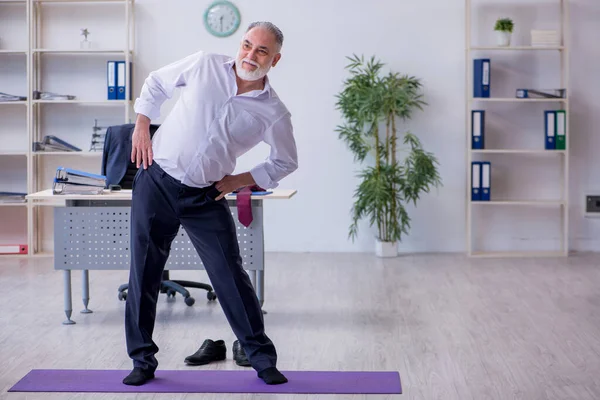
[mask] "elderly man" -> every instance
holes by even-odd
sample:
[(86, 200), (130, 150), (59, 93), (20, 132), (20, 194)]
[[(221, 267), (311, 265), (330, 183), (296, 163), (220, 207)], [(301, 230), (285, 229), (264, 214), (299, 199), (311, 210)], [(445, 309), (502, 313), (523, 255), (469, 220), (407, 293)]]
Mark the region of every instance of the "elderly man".
[[(137, 118), (132, 138), (132, 160), (139, 168), (133, 185), (131, 236), (131, 263), (125, 322), (127, 350), (133, 361), (133, 370), (122, 382), (129, 385), (140, 385), (153, 378), (158, 364), (155, 355), (159, 350), (152, 338), (161, 276), (169, 255), (170, 245), (181, 225), (185, 229), (202, 261), (227, 319), (252, 366), (267, 384), (283, 384), (288, 381), (276, 368), (277, 354), (273, 343), (265, 333), (262, 311), (253, 287), (242, 265), (235, 224), (224, 195), (237, 189), (254, 184), (266, 189), (277, 187), (279, 181), (297, 169), (297, 154), (290, 114), (269, 83), (266, 73), (280, 61), (283, 35), (277, 27), (267, 22), (257, 22), (250, 25), (244, 35), (235, 59), (228, 56), (198, 52), (150, 73), (134, 106)], [(270, 146), (270, 156), (247, 172), (233, 175), (237, 158), (262, 141)], [(149, 129), (150, 122), (160, 116), (160, 107), (179, 87), (181, 91), (179, 100), (151, 140)]]

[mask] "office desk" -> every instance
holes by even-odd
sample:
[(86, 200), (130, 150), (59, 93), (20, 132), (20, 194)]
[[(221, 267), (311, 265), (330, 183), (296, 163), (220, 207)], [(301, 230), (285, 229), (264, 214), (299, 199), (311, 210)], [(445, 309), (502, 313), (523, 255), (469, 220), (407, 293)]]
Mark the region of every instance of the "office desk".
[[(54, 195), (50, 189), (29, 195), (27, 199), (31, 204), (54, 207), (54, 269), (64, 271), (64, 306), (67, 319), (63, 324), (75, 324), (72, 319), (71, 270), (82, 270), (82, 297), (85, 308), (81, 313), (89, 313), (89, 270), (129, 270), (130, 265), (130, 215), (132, 191), (128, 190), (113, 192), (106, 191), (97, 195), (83, 195), (79, 194)], [(244, 269), (248, 271), (261, 305), (264, 303), (264, 270), (263, 202), (280, 199), (289, 199), (296, 194), (295, 190), (274, 189), (269, 195), (251, 195), (253, 221), (247, 228), (238, 221), (235, 195), (231, 194), (226, 197), (236, 224)], [(165, 268), (169, 270), (200, 270), (204, 267), (184, 229), (180, 228), (178, 235), (172, 245), (170, 255)]]

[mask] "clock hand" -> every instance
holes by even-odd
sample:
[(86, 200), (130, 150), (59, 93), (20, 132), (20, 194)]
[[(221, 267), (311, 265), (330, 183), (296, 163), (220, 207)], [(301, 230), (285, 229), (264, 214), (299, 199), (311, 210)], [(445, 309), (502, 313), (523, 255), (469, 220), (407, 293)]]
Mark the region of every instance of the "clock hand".
[(221, 16), (220, 19), (220, 26), (222, 32), (223, 29), (223, 18), (225, 17)]

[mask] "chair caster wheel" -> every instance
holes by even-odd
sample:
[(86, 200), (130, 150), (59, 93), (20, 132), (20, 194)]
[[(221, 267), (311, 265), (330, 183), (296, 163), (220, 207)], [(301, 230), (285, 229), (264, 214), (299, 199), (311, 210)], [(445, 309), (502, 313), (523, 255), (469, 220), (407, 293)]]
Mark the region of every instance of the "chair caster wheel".
[(176, 293), (175, 291), (171, 290), (167, 290), (166, 295), (167, 293), (167, 298), (174, 297), (175, 297)]
[(185, 297), (185, 301), (184, 299), (186, 305), (191, 306), (195, 303), (195, 299), (192, 297), (187, 297), (186, 299)]
[(119, 292), (118, 295), (118, 299), (122, 301), (125, 301), (127, 297), (127, 293), (125, 292)]
[(217, 297), (215, 293), (211, 291), (212, 292), (207, 292), (207, 299), (210, 301), (216, 300)]

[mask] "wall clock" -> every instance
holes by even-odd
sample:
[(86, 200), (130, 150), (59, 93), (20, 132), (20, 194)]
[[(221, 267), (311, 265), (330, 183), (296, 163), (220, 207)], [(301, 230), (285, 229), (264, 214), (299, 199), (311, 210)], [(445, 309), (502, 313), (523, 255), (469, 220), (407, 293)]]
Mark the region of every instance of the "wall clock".
[(213, 35), (219, 37), (226, 37), (231, 35), (236, 32), (240, 25), (240, 14), (238, 9), (232, 2), (225, 0), (220, 0), (212, 3), (206, 10), (204, 16), (204, 23), (207, 30)]

